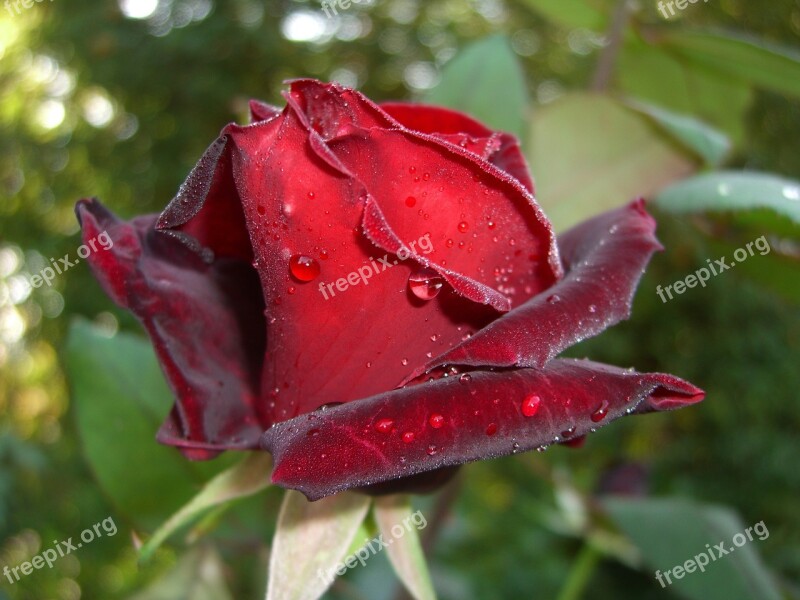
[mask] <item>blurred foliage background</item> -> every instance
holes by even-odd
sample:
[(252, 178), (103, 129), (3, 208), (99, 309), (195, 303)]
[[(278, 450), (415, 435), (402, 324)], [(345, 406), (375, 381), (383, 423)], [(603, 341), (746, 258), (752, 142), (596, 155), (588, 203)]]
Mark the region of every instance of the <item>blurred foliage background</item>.
[[(606, 0), (364, 0), (330, 20), (314, 1), (190, 0), (53, 0), (29, 6), (6, 2), (0, 14), (0, 498), (0, 566), (12, 566), (112, 515), (120, 531), (12, 584), (0, 579), (0, 598), (19, 600), (98, 598), (254, 598), (263, 594), (269, 543), (281, 494), (275, 488), (201, 522), (190, 551), (181, 540), (161, 549), (148, 565), (137, 566), (136, 544), (189, 497), (145, 485), (148, 467), (137, 449), (118, 446), (122, 475), (138, 482), (139, 506), (156, 507), (151, 521), (125, 510), (115, 495), (97, 484), (98, 466), (88, 458), (68, 386), (62, 351), (70, 323), (78, 316), (92, 321), (102, 336), (141, 331), (130, 317), (113, 306), (82, 263), (42, 288), (31, 290), (25, 279), (79, 246), (73, 202), (94, 195), (123, 217), (161, 210), (218, 131), (229, 121), (246, 122), (250, 97), (279, 104), (283, 80), (299, 77), (339, 80), (378, 100), (414, 98), (460, 106), (523, 136), (542, 204), (563, 226), (640, 193), (655, 198), (670, 182), (722, 165), (800, 179), (800, 96), (796, 54), (780, 62), (732, 42), (691, 37), (696, 32), (733, 32), (766, 48), (798, 46), (800, 1), (713, 0), (689, 5), (667, 19), (652, 0), (623, 3)], [(697, 597), (697, 590), (657, 586), (648, 550), (601, 499), (612, 492), (729, 506), (747, 526), (763, 520), (771, 536), (750, 546), (782, 597), (800, 597), (800, 514), (797, 510), (800, 352), (798, 219), (758, 206), (743, 212), (674, 210), (659, 201), (659, 235), (665, 245), (640, 286), (632, 319), (573, 350), (572, 354), (646, 370), (673, 372), (705, 388), (708, 400), (688, 411), (621, 421), (589, 437), (582, 449), (560, 448), (468, 466), (450, 489), (416, 503), (441, 522), (423, 533), (435, 585), (441, 598), (624, 598)], [(704, 153), (702, 143), (681, 150), (662, 120), (648, 121), (639, 137), (582, 124), (583, 104), (602, 107), (596, 96), (580, 96), (570, 110), (570, 93), (591, 89), (617, 104), (602, 109), (609, 120), (631, 97), (714, 125), (704, 142), (723, 151)], [(749, 258), (749, 272), (724, 274), (664, 305), (654, 291), (765, 233), (774, 252)], [(330, 598), (399, 598), (400, 590), (385, 559), (379, 556), (335, 583)], [(697, 546), (678, 549), (676, 564), (726, 537), (712, 527)], [(184, 484), (197, 487), (218, 467), (194, 471)], [(601, 155), (606, 146), (614, 170), (581, 162)], [(472, 43), (474, 73), (455, 63)], [(171, 401), (164, 395), (149, 400), (165, 415)], [(558, 187), (573, 176), (585, 184), (578, 191)], [(500, 109), (515, 100), (524, 106), (519, 114)], [(784, 187), (784, 198), (797, 202), (796, 188)], [(714, 581), (710, 573), (690, 575), (696, 581)], [(590, 190), (619, 193), (599, 200)], [(475, 88), (457, 86), (469, 74)], [(760, 597), (742, 589), (740, 598)]]

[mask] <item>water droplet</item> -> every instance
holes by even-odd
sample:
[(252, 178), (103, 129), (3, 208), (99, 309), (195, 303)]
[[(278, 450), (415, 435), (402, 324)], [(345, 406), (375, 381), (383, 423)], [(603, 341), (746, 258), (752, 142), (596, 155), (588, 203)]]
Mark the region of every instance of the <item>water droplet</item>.
[(320, 256), (321, 260), (327, 260), (329, 257), (329, 255), (327, 251), (323, 249), (323, 250), (320, 251)]
[(416, 167), (412, 166), (409, 167), (409, 172), (410, 174), (414, 174), (416, 171)]
[(458, 224), (458, 228), (459, 232), (464, 233), (468, 231), (469, 227), (468, 223), (466, 221), (462, 221)]
[(490, 220), (487, 225), (490, 230), (495, 228), (496, 224), (492, 221)]
[(405, 201), (405, 205), (410, 208), (414, 207), (416, 204), (416, 198), (413, 196), (408, 196)]
[(373, 363), (368, 361), (365, 366), (367, 367), (365, 368), (371, 368), (372, 364)]
[(407, 366), (409, 362), (407, 358), (403, 358), (401, 361), (401, 363), (403, 366)]
[(426, 450), (427, 454), (431, 456), (435, 455), (438, 451), (437, 447), (434, 445), (429, 445)]
[(319, 435), (320, 432), (319, 429), (314, 428), (314, 429), (309, 430), (307, 435), (311, 437), (315, 437), (315, 436)]
[(292, 295), (296, 292), (296, 288), (294, 287), (290, 287), (287, 289), (287, 293), (290, 295)]
[(486, 431), (486, 435), (489, 436), (494, 436), (497, 431), (497, 426), (495, 423), (491, 423), (487, 426)]
[(426, 172), (427, 173), (423, 173), (423, 180), (428, 181), (430, 178), (430, 174)]
[(258, 205), (257, 210), (258, 214), (262, 216), (263, 216), (266, 214), (266, 210), (264, 206), (262, 205)]
[(379, 432), (383, 433), (387, 433), (391, 432), (394, 422), (392, 419), (385, 418), (378, 420), (375, 424), (375, 429)]
[(541, 406), (541, 398), (537, 395), (531, 395), (526, 397), (523, 401), (521, 406), (522, 414), (527, 417), (531, 417), (535, 415), (539, 410)]
[(411, 443), (413, 442), (415, 438), (415, 434), (411, 431), (407, 431), (402, 434), (402, 441), (405, 443)]
[(607, 415), (609, 406), (608, 402), (604, 400), (596, 410), (592, 413), (590, 417), (593, 422), (598, 422), (604, 419)]
[(422, 300), (431, 300), (437, 296), (443, 287), (444, 281), (442, 277), (434, 270), (429, 268), (422, 268), (409, 274), (408, 283), (409, 288), (416, 297)]
[(463, 373), (465, 374), (461, 374), (459, 378), (459, 382), (463, 384), (469, 384), (472, 378), (470, 374), (468, 373)]
[(516, 454), (518, 452), (520, 447), (519, 443), (515, 442), (513, 442), (512, 447), (512, 453)]
[(451, 247), (454, 245), (454, 241), (451, 239), (447, 239), (446, 242), (446, 247), (450, 248)]
[(598, 310), (597, 309), (596, 305), (593, 305), (593, 304), (589, 306), (588, 309), (590, 313), (594, 313)]
[(440, 414), (432, 414), (429, 419), (429, 423), (432, 428), (437, 429), (441, 428), (444, 424), (444, 416)]
[(311, 191), (309, 192), (308, 193), (308, 197), (309, 199), (313, 199), (315, 197), (315, 193)]
[(547, 302), (552, 304), (553, 303), (559, 302), (561, 299), (559, 295), (557, 294), (553, 294), (549, 296), (546, 299)]
[(290, 272), (296, 279), (302, 282), (308, 282), (312, 281), (318, 277), (320, 273), (320, 267), (318, 262), (314, 259), (305, 255), (293, 255), (289, 261)]
[(576, 430), (576, 426), (572, 426), (567, 429), (561, 432), (561, 434), (564, 438), (572, 436), (575, 432)]

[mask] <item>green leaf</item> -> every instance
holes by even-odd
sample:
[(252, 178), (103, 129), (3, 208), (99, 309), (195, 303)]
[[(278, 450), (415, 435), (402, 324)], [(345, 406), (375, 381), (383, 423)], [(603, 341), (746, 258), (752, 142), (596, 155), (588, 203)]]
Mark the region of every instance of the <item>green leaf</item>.
[(660, 193), (655, 200), (658, 206), (664, 210), (676, 213), (685, 213), (709, 211), (744, 210), (763, 208), (769, 208), (799, 224), (800, 222), (800, 182), (770, 174), (742, 171), (722, 171), (699, 175), (671, 186)]
[(772, 577), (763, 564), (757, 552), (758, 545), (763, 543), (765, 523), (760, 522), (758, 531), (751, 530), (752, 540), (738, 547), (734, 546), (734, 536), (744, 535), (747, 528), (736, 514), (727, 508), (694, 503), (680, 499), (648, 499), (608, 498), (602, 501), (613, 521), (628, 535), (639, 548), (644, 560), (654, 577), (656, 570), (664, 572), (698, 557), (722, 541), (726, 550), (734, 549), (725, 555), (710, 557), (702, 573), (696, 569), (680, 578), (670, 576), (671, 586), (664, 578), (664, 587), (690, 600), (748, 600), (755, 598), (762, 600), (780, 600), (782, 596)]
[(142, 338), (122, 333), (110, 338), (101, 333), (86, 321), (77, 321), (72, 324), (65, 351), (65, 361), (70, 381), (78, 428), (86, 457), (101, 487), (121, 512), (146, 529), (155, 527), (196, 492), (197, 486), (226, 464), (218, 459), (214, 463), (201, 466), (187, 460), (174, 449), (156, 443), (155, 434), (170, 409), (172, 398), (150, 344)]
[(650, 196), (665, 186), (692, 173), (698, 167), (695, 159), (677, 146), (649, 119), (625, 107), (608, 97), (597, 94), (572, 94), (561, 98), (540, 109), (534, 117), (529, 154), (536, 184), (537, 199), (558, 230), (562, 230), (598, 213), (623, 204), (639, 196)]
[(270, 486), (269, 475), (272, 464), (271, 458), (267, 453), (257, 452), (251, 454), (239, 463), (219, 474), (206, 484), (203, 490), (159, 528), (140, 550), (140, 561), (148, 561), (155, 551), (170, 535), (183, 526), (191, 522), (211, 508), (225, 504), (237, 499), (252, 495)]
[(654, 105), (635, 101), (625, 103), (630, 107), (648, 116), (667, 133), (684, 146), (691, 150), (701, 158), (710, 166), (719, 166), (731, 150), (731, 142), (725, 134), (699, 120), (687, 115), (678, 114)]
[[(427, 525), (427, 521), (420, 511), (413, 513), (409, 496), (392, 495), (377, 498), (374, 507), (374, 515), (380, 531), (387, 542), (387, 552), (390, 563), (401, 581), (416, 600), (435, 600), (436, 596), (432, 583), (418, 533), (418, 529)], [(398, 537), (393, 530), (404, 532)], [(415, 523), (422, 517), (421, 527)]]
[(469, 45), (444, 67), (441, 80), (437, 86), (428, 91), (424, 98), (426, 103), (444, 106), (461, 111), (479, 120), (491, 128), (509, 132), (521, 137), (525, 129), (526, 114), (529, 102), (523, 71), (505, 36), (492, 36)]
[(345, 492), (310, 503), (302, 494), (293, 490), (288, 490), (282, 503), (270, 558), (267, 600), (315, 600), (321, 597), (335, 578), (335, 571), (339, 566), (366, 516), (371, 502), (369, 496), (351, 492)]
[(608, 2), (585, 0), (526, 0), (527, 4), (550, 21), (567, 28), (584, 28), (596, 31), (604, 30), (607, 24), (610, 7)]
[(744, 80), (762, 88), (795, 96), (800, 96), (800, 54), (793, 50), (749, 39), (733, 34), (717, 34), (676, 29), (667, 32), (659, 38), (660, 43), (683, 56), (735, 79)]
[(224, 579), (224, 566), (218, 554), (209, 546), (203, 546), (191, 551), (183, 556), (175, 567), (164, 576), (142, 591), (128, 598), (128, 600), (174, 600), (178, 599), (197, 600), (233, 600), (233, 596), (227, 588)]
[(741, 144), (745, 137), (744, 118), (753, 98), (752, 86), (743, 80), (736, 79), (680, 56), (673, 56), (660, 47), (654, 47), (632, 34), (627, 37), (619, 56), (616, 77), (620, 88), (627, 94), (683, 114), (691, 115), (722, 130), (729, 135), (735, 144)]

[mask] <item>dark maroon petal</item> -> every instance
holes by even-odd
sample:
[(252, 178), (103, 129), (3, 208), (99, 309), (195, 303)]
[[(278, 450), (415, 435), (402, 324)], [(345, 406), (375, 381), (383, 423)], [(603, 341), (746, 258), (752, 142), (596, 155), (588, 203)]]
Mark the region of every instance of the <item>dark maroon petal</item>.
[(451, 377), (381, 394), (357, 402), (318, 411), (275, 425), (264, 434), (261, 445), (273, 454), (276, 465), (271, 479), (280, 486), (297, 489), (313, 500), (353, 487), (360, 487), (482, 459), (522, 452), (583, 435), (633, 410), (660, 410), (688, 405), (702, 400), (704, 392), (684, 381), (666, 374), (642, 374), (588, 361), (556, 359), (541, 369), (528, 368), (501, 372), (476, 372), (458, 377)]
[(655, 250), (662, 248), (655, 237), (655, 221), (644, 209), (642, 201), (636, 201), (624, 207), (604, 213), (585, 222), (560, 237), (560, 248), (567, 271), (566, 276), (554, 286), (494, 322), (452, 350), (436, 358), (413, 375), (418, 377), (427, 370), (446, 364), (482, 367), (541, 366), (567, 348), (584, 339), (594, 336), (629, 316), (634, 292), (647, 263)]
[(180, 447), (189, 458), (209, 458), (224, 448), (256, 448), (260, 433), (271, 423), (259, 409), (259, 379), (264, 352), (263, 301), (255, 272), (247, 262), (222, 257), (209, 264), (180, 240), (154, 229), (155, 215), (139, 217), (129, 222), (120, 220), (95, 200), (81, 200), (76, 207), (84, 242), (106, 230), (114, 244), (108, 251), (91, 253), (88, 260), (101, 285), (118, 304), (131, 310), (140, 320), (150, 336), (177, 403), (158, 436), (159, 441)]
[(530, 193), (534, 193), (534, 185), (530, 174), (530, 170), (519, 145), (519, 141), (513, 135), (503, 132), (494, 132), (479, 122), (464, 114), (450, 109), (428, 105), (396, 102), (381, 103), (380, 107), (407, 129), (434, 135), (439, 138), (462, 147), (480, 156), (520, 181)]

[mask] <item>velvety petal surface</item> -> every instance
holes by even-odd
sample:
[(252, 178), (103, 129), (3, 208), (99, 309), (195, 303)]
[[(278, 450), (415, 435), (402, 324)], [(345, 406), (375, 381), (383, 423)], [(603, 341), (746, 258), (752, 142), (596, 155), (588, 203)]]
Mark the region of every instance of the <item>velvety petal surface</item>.
[(534, 185), (529, 168), (516, 137), (505, 132), (494, 132), (479, 122), (460, 112), (441, 107), (413, 103), (390, 102), (380, 104), (381, 108), (406, 128), (423, 133), (427, 133), (471, 151), (517, 179), (530, 193), (534, 193)]
[(272, 423), (261, 410), (259, 380), (265, 345), (263, 330), (252, 330), (252, 323), (263, 322), (263, 303), (258, 280), (248, 262), (223, 257), (209, 263), (180, 239), (154, 230), (156, 215), (142, 216), (128, 222), (119, 219), (94, 199), (80, 201), (76, 208), (85, 243), (106, 230), (114, 244), (108, 250), (90, 253), (88, 260), (103, 288), (119, 305), (132, 311), (143, 324), (152, 341), (169, 384), (177, 399), (176, 405), (158, 435), (160, 441), (177, 446), (190, 458), (209, 458), (223, 448), (256, 448), (261, 431)]
[(353, 487), (369, 485), (478, 460), (522, 452), (579, 437), (627, 413), (677, 408), (700, 401), (704, 393), (685, 381), (666, 374), (642, 374), (588, 361), (555, 359), (542, 369), (529, 368), (498, 372), (478, 372), (438, 380), (381, 394), (361, 401), (316, 412), (273, 425), (263, 436), (262, 446), (273, 454), (275, 466), (271, 480), (282, 486), (297, 489), (313, 500)]
[(655, 220), (645, 211), (643, 201), (638, 200), (624, 207), (604, 213), (585, 222), (560, 237), (560, 248), (567, 273), (565, 277), (555, 285), (489, 325), (452, 350), (430, 361), (426, 367), (415, 371), (414, 377), (444, 364), (482, 367), (541, 366), (567, 348), (584, 339), (594, 336), (629, 316), (636, 287), (652, 254), (661, 247), (655, 236)]
[[(431, 267), (445, 275), (444, 268), (494, 290), (508, 299), (503, 305), (492, 295), (471, 298), (479, 303), (488, 299), (497, 310), (506, 310), (551, 285), (561, 277), (562, 270), (552, 228), (533, 197), (518, 180), (471, 152), (434, 136), (401, 127), (377, 126), (349, 121), (346, 127), (341, 120), (322, 128), (331, 132), (326, 139), (327, 145), (344, 166), (362, 183), (373, 198), (393, 236), (404, 241), (415, 240), (429, 232), (435, 249), (426, 258)], [(288, 98), (306, 118), (326, 113), (333, 87), (304, 79), (294, 83)], [(372, 116), (379, 108), (359, 94), (348, 99), (348, 109)], [(468, 298), (470, 288), (453, 287)]]

